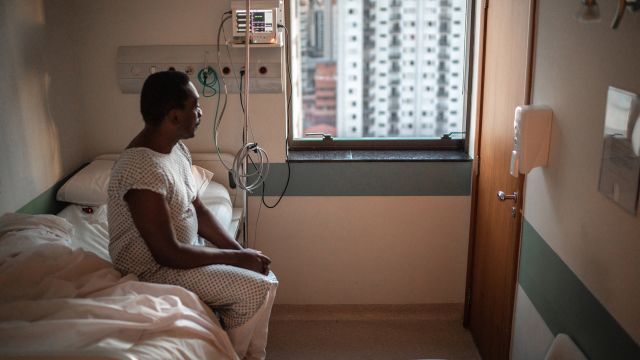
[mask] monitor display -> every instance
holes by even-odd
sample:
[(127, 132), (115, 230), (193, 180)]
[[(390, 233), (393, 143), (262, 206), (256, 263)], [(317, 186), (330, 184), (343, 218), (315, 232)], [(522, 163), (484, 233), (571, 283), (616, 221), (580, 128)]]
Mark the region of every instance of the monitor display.
[[(273, 15), (273, 10), (265, 10), (258, 9), (254, 10), (250, 10), (251, 18), (251, 22), (253, 26), (253, 33), (269, 33), (274, 32)], [(244, 10), (237, 10), (236, 13), (236, 19), (237, 27), (236, 31), (240, 33), (245, 32), (246, 26), (246, 15)]]

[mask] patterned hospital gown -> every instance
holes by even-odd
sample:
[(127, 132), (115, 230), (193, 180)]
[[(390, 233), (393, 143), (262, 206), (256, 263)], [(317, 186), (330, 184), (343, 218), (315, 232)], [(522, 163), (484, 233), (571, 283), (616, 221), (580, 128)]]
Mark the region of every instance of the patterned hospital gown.
[(110, 237), (109, 252), (115, 268), (124, 274), (134, 273), (143, 281), (181, 286), (197, 294), (202, 300), (219, 313), (223, 326), (228, 330), (243, 324), (251, 318), (264, 303), (271, 283), (278, 282), (272, 272), (265, 276), (249, 270), (228, 265), (212, 265), (188, 269), (176, 269), (162, 266), (157, 263), (134, 224), (133, 220), (124, 196), (130, 189), (147, 189), (163, 195), (167, 202), (174, 231), (177, 241), (198, 246), (214, 246), (197, 236), (198, 225), (193, 202), (197, 194), (191, 170), (191, 159), (189, 151), (182, 142), (178, 142), (170, 154), (159, 153), (144, 147), (126, 149), (113, 167), (108, 189), (108, 224)]

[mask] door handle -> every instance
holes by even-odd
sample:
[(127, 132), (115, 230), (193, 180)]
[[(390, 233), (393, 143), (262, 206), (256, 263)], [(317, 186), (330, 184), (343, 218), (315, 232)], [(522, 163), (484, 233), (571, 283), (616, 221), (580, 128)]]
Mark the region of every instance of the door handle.
[(506, 193), (502, 191), (498, 191), (497, 194), (497, 196), (500, 201), (504, 201), (508, 199), (514, 200), (515, 203), (517, 203), (518, 199), (518, 193), (516, 192), (510, 195), (504, 194)]

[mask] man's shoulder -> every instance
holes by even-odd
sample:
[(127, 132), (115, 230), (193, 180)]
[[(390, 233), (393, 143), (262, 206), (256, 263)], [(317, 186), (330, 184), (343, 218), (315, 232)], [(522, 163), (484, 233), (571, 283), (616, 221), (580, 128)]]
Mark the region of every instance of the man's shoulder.
[(155, 168), (162, 168), (162, 165), (157, 156), (155, 156), (154, 152), (145, 148), (129, 148), (124, 150), (114, 165), (113, 170), (129, 171), (149, 171)]
[(181, 141), (178, 141), (177, 146), (179, 152), (187, 159), (190, 164), (192, 163), (192, 159), (191, 154), (189, 150), (185, 144)]

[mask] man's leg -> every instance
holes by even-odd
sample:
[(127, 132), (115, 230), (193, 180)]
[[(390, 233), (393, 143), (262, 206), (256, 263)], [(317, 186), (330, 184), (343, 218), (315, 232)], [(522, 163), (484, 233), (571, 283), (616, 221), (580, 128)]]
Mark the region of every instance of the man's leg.
[(268, 325), (272, 307), (274, 302), (278, 283), (273, 273), (269, 273), (269, 279), (271, 283), (264, 303), (249, 321), (242, 325), (227, 331), (233, 345), (239, 357), (246, 360), (252, 359), (264, 360), (266, 356), (266, 347), (268, 335)]

